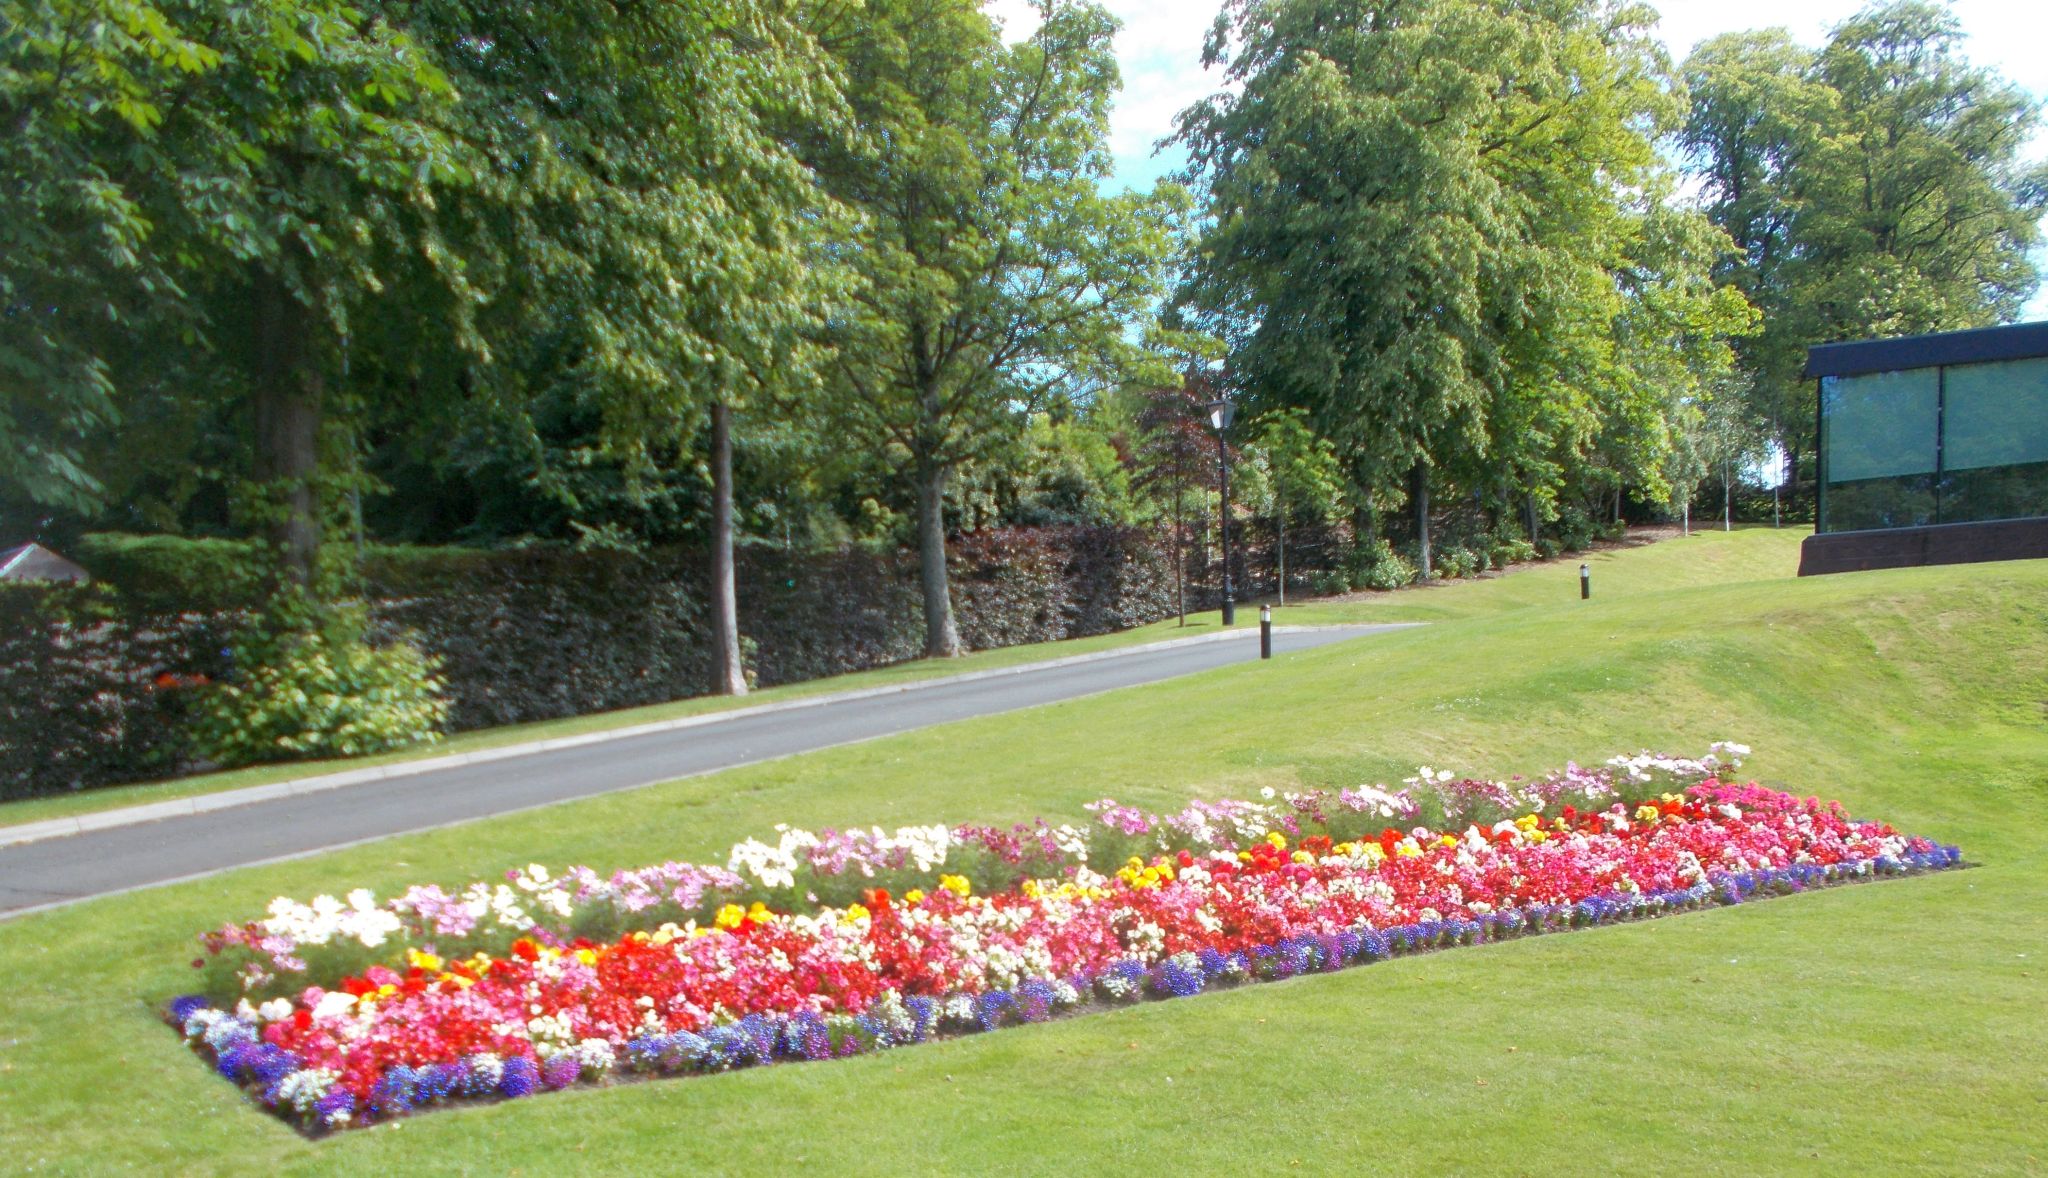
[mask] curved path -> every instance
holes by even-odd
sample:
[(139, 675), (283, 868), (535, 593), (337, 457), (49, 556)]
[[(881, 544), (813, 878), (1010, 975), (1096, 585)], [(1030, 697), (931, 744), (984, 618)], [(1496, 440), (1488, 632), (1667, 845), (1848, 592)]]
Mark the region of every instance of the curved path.
[[(659, 731), (645, 731), (463, 764), (423, 762), (417, 771), (195, 813), (0, 847), (0, 918), (364, 842), (706, 773), (936, 725), (1146, 684), (1258, 658), (1254, 629), (1224, 640), (1173, 643), (905, 685), (902, 689), (820, 697), (800, 705), (744, 709)], [(1275, 631), (1276, 654), (1352, 639), (1399, 625)]]

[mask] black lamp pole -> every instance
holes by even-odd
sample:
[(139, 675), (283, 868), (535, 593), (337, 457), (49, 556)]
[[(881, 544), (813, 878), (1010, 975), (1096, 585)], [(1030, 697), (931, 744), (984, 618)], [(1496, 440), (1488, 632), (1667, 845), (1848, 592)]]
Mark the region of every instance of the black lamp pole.
[(1206, 404), (1210, 423), (1215, 430), (1218, 441), (1221, 478), (1221, 506), (1220, 533), (1223, 567), (1222, 625), (1226, 627), (1234, 625), (1234, 588), (1231, 572), (1230, 531), (1229, 527), (1230, 499), (1229, 480), (1230, 466), (1225, 435), (1234, 418), (1235, 405), (1226, 398)]

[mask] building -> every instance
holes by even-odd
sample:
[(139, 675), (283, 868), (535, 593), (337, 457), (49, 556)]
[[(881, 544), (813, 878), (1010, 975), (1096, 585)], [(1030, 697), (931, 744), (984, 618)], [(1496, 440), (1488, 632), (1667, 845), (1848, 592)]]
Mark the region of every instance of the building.
[(83, 567), (39, 545), (31, 543), (0, 552), (0, 582), (61, 582), (84, 583), (91, 579)]
[(1819, 381), (1817, 531), (1802, 547), (1800, 574), (1997, 560), (2048, 557), (2048, 321), (1919, 336), (1823, 345), (1810, 348), (1806, 375)]

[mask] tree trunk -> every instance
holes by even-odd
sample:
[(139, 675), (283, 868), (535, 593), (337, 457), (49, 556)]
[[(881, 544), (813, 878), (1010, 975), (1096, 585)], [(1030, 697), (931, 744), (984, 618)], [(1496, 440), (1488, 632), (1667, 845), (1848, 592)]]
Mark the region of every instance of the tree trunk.
[(731, 408), (722, 401), (711, 405), (711, 460), (713, 479), (712, 528), (713, 682), (713, 693), (738, 696), (748, 692), (741, 654), (736, 606), (736, 583), (733, 546), (734, 536), (731, 424)]
[(318, 369), (309, 359), (313, 314), (276, 276), (266, 272), (257, 277), (253, 292), (254, 379), (251, 400), (255, 449), (251, 472), (265, 498), (262, 530), (278, 562), (283, 582), (311, 588), (321, 538), (317, 482), (324, 383)]
[(1184, 443), (1176, 433), (1174, 480), (1174, 512), (1173, 553), (1176, 602), (1179, 626), (1186, 627), (1185, 581), (1184, 502), (1186, 493), (1184, 467)]
[(1724, 502), (1724, 532), (1732, 530), (1732, 471), (1730, 466), (1724, 463), (1723, 474)]
[(948, 470), (940, 464), (923, 464), (917, 471), (918, 510), (918, 536), (922, 593), (926, 625), (926, 657), (950, 658), (959, 656), (962, 651), (950, 603), (943, 514), (943, 492)]
[(1427, 582), (1433, 579), (1429, 509), (1428, 470), (1425, 462), (1417, 461), (1410, 472), (1410, 495), (1413, 512), (1418, 555), (1418, 580)]
[(1540, 544), (1540, 519), (1537, 500), (1535, 494), (1531, 493), (1526, 496), (1525, 506), (1526, 518), (1529, 534), (1529, 541), (1532, 546)]

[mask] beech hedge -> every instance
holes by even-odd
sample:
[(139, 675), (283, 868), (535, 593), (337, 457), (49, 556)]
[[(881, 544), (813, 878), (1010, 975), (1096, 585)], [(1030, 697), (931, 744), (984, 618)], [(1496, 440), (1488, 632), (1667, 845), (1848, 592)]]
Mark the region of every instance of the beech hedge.
[[(360, 587), (377, 641), (404, 636), (440, 662), (452, 731), (535, 721), (670, 701), (700, 693), (710, 676), (705, 559), (686, 549), (637, 553), (548, 550), (372, 549), (363, 562)], [(47, 794), (202, 769), (192, 750), (190, 704), (211, 684), (233, 674), (234, 637), (247, 621), (248, 588), (230, 542), (152, 540), (87, 546), (83, 559), (102, 582), (79, 588), (18, 588), (0, 593), (0, 798)], [(1155, 538), (1133, 528), (1063, 527), (991, 530), (960, 537), (950, 555), (956, 618), (964, 644), (979, 649), (1105, 633), (1166, 617), (1173, 608), (1172, 564)], [(806, 680), (915, 658), (924, 648), (915, 554), (854, 549), (821, 553), (743, 546), (737, 554), (741, 626), (748, 673), (760, 687)]]

